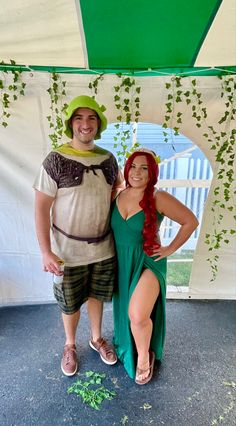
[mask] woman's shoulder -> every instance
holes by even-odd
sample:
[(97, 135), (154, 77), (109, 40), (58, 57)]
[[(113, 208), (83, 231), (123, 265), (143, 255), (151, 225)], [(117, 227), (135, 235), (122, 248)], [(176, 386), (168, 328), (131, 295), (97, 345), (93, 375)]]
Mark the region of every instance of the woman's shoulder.
[(123, 197), (123, 192), (127, 189), (125, 188), (117, 188), (113, 190), (112, 193), (112, 201), (116, 201), (118, 198)]
[(155, 189), (154, 194), (154, 198), (156, 203), (157, 202), (161, 200), (166, 198), (166, 194), (168, 194), (164, 191), (159, 189)]
[(156, 202), (160, 202), (165, 201), (168, 199), (173, 198), (168, 192), (163, 190), (157, 189), (155, 189), (154, 198)]
[(164, 214), (163, 209), (164, 205), (169, 197), (169, 194), (166, 192), (162, 190), (156, 189), (154, 195), (156, 209), (158, 213), (162, 216), (164, 216)]

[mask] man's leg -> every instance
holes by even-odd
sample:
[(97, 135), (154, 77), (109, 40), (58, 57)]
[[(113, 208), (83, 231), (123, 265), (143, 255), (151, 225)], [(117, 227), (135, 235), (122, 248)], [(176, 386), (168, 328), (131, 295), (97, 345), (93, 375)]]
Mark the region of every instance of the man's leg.
[(91, 330), (91, 339), (89, 342), (90, 347), (99, 353), (103, 362), (109, 365), (114, 365), (117, 361), (117, 357), (112, 346), (108, 344), (106, 340), (102, 337), (101, 332), (103, 309), (103, 301), (110, 301), (112, 297), (114, 284), (116, 261), (114, 257), (103, 261), (98, 262), (91, 265), (90, 284), (90, 295), (87, 303), (88, 315), (90, 320)]
[(66, 338), (61, 365), (62, 372), (67, 376), (72, 376), (76, 373), (78, 368), (78, 364), (76, 350), (76, 333), (79, 320), (80, 316), (80, 312), (79, 309), (76, 313), (69, 315), (62, 313), (62, 316)]
[(68, 376), (71, 376), (75, 374), (77, 370), (78, 364), (76, 352), (76, 333), (80, 316), (80, 308), (86, 299), (86, 289), (89, 272), (87, 266), (68, 267), (65, 267), (63, 284), (57, 285), (54, 284), (54, 294), (59, 306), (60, 306), (62, 313), (62, 317), (65, 334), (65, 344), (61, 364), (61, 368), (64, 374)]
[(89, 342), (90, 347), (99, 353), (101, 358), (103, 362), (109, 365), (114, 365), (117, 361), (117, 357), (113, 349), (103, 337), (101, 337), (102, 313), (103, 315), (103, 302), (94, 298), (90, 297), (87, 303), (87, 308), (90, 321), (91, 329), (91, 339)]
[(91, 330), (91, 337), (93, 341), (97, 341), (101, 336), (102, 314), (103, 316), (103, 302), (94, 298), (90, 297), (87, 302), (87, 309), (90, 322)]
[(70, 344), (75, 345), (76, 339), (76, 333), (78, 324), (80, 317), (80, 310), (79, 310), (73, 314), (69, 315), (62, 313), (62, 318), (65, 332), (66, 340), (65, 345)]
[(87, 307), (91, 328), (91, 337), (93, 341), (97, 341), (101, 337), (101, 333), (103, 310), (103, 301), (111, 301), (113, 293), (116, 270), (116, 257), (111, 258), (97, 262), (91, 265), (89, 265), (90, 269), (89, 286), (90, 286), (89, 297), (87, 303)]

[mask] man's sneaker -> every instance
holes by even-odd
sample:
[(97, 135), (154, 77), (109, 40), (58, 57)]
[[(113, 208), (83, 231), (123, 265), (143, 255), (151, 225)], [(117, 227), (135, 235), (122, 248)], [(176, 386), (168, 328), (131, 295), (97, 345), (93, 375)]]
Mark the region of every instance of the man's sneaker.
[(73, 376), (77, 371), (78, 366), (76, 350), (76, 346), (72, 344), (68, 344), (64, 346), (64, 349), (61, 364), (61, 369), (63, 373), (67, 376)]
[(117, 357), (113, 348), (108, 344), (104, 338), (101, 337), (95, 342), (91, 340), (89, 342), (90, 347), (94, 350), (98, 352), (99, 352), (101, 358), (103, 362), (109, 365), (114, 365), (117, 361)]

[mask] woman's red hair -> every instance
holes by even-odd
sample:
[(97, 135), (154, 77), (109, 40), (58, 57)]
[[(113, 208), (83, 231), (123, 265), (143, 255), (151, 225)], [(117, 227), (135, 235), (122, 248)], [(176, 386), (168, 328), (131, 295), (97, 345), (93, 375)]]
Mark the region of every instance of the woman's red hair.
[(127, 186), (130, 186), (128, 179), (129, 172), (132, 164), (135, 158), (139, 156), (145, 156), (147, 160), (148, 170), (148, 183), (144, 191), (143, 197), (139, 204), (144, 212), (145, 218), (142, 235), (143, 235), (143, 249), (147, 255), (151, 255), (154, 249), (158, 248), (160, 246), (157, 242), (157, 235), (158, 227), (156, 215), (156, 210), (154, 196), (154, 188), (157, 182), (159, 173), (159, 169), (154, 157), (152, 154), (144, 151), (136, 151), (130, 156), (126, 162), (124, 170), (124, 176)]

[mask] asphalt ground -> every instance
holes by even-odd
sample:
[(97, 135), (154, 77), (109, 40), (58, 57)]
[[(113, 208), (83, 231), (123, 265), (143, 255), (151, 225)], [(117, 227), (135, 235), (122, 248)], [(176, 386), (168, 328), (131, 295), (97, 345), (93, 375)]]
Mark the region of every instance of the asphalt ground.
[[(236, 301), (210, 301), (168, 300), (167, 305), (167, 331), (164, 357), (161, 364), (156, 365), (153, 380), (145, 386), (138, 386), (127, 375), (123, 367), (119, 362), (114, 366), (107, 366), (100, 359), (99, 355), (88, 346), (89, 327), (85, 305), (83, 308), (77, 336), (77, 344), (80, 369), (76, 376), (68, 378), (61, 373), (60, 364), (64, 341), (64, 334), (59, 311), (56, 304), (33, 305), (6, 307), (0, 308), (0, 426), (41, 426), (82, 425), (86, 426), (107, 425), (144, 425), (189, 426), (222, 425), (232, 426), (236, 424)], [(81, 397), (67, 391), (79, 378), (83, 384), (90, 379), (85, 376), (88, 371), (106, 374), (102, 384), (107, 389), (117, 392), (113, 400), (104, 400), (100, 405), (100, 410), (96, 410), (82, 401)], [(104, 335), (108, 340), (112, 341), (112, 304), (105, 304), (103, 325)], [(97, 389), (100, 385), (94, 385), (93, 390)]]

